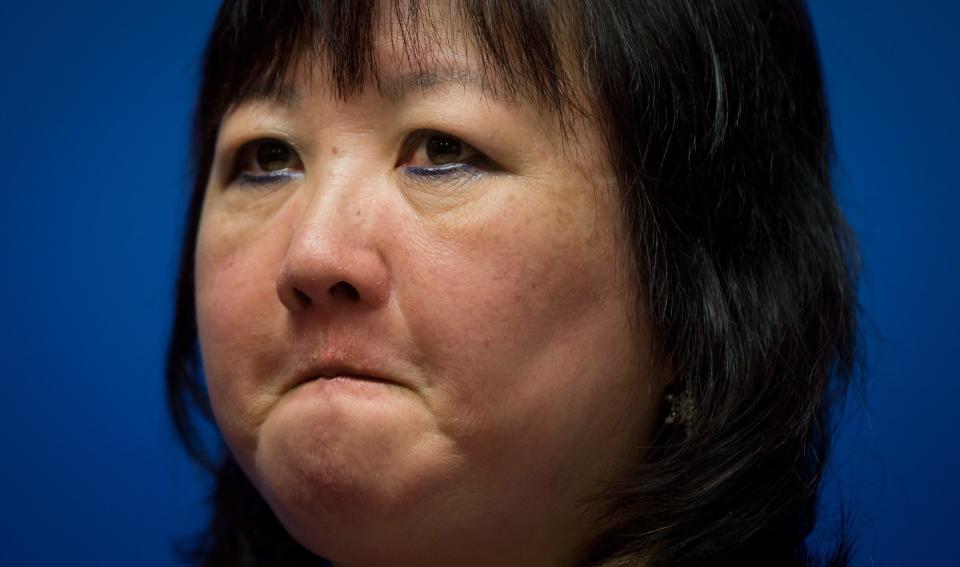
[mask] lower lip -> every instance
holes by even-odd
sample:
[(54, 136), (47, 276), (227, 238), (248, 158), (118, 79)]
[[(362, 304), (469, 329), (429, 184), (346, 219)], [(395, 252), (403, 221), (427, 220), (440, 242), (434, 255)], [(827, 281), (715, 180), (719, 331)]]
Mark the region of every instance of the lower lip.
[(297, 389), (305, 389), (316, 392), (340, 392), (366, 396), (380, 395), (396, 384), (369, 377), (350, 375), (339, 376), (315, 378), (301, 384)]

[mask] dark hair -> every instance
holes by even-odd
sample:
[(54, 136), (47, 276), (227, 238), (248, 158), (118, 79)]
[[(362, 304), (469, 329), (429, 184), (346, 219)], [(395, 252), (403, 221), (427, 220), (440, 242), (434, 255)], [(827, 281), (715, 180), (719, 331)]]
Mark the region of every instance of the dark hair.
[[(605, 489), (599, 535), (583, 550), (581, 563), (591, 565), (614, 558), (643, 558), (653, 565), (710, 565), (733, 564), (812, 565), (818, 561), (804, 544), (815, 522), (819, 489), (832, 435), (831, 417), (856, 373), (855, 249), (831, 190), (832, 140), (813, 29), (802, 0), (600, 0), (559, 3), (531, 0), (463, 0), (453, 12), (471, 32), (485, 71), (511, 92), (560, 114), (572, 106), (573, 90), (581, 87), (596, 107), (618, 178), (640, 294), (653, 331), (654, 352), (671, 372), (669, 388), (695, 409), (682, 424), (663, 423), (633, 477)], [(230, 104), (255, 92), (277, 92), (287, 67), (297, 56), (322, 57), (329, 63), (331, 82), (342, 97), (352, 96), (377, 72), (372, 46), (378, 6), (372, 1), (226, 0), (219, 11), (206, 51), (193, 135), (194, 185), (188, 213), (167, 371), (167, 393), (174, 424), (190, 455), (215, 475), (212, 521), (195, 548), (197, 562), (208, 565), (305, 564), (319, 560), (291, 539), (226, 450), (205, 447), (196, 428), (213, 420), (198, 360), (193, 264), (199, 214), (220, 121)], [(417, 42), (418, 2), (404, 0), (393, 5), (408, 48)], [(846, 565), (850, 547), (841, 539), (829, 563)], [(572, 51), (575, 68), (562, 63)]]

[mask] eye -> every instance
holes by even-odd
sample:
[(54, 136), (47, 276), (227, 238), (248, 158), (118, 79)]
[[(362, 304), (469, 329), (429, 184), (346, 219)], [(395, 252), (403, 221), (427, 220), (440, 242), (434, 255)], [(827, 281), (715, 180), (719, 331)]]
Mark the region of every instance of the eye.
[(472, 172), (482, 169), (492, 169), (493, 163), (483, 154), (468, 144), (453, 136), (435, 131), (417, 131), (409, 138), (401, 163), (409, 174), (421, 176), (433, 176)]
[(434, 165), (444, 165), (458, 161), (462, 161), (464, 157), (470, 155), (472, 148), (471, 148), (455, 138), (441, 135), (432, 135), (427, 138), (425, 145), (425, 154), (430, 163)]
[(303, 164), (297, 152), (289, 143), (276, 139), (259, 139), (244, 144), (238, 152), (233, 177), (238, 180), (251, 183), (269, 183), (282, 181), (303, 173)]

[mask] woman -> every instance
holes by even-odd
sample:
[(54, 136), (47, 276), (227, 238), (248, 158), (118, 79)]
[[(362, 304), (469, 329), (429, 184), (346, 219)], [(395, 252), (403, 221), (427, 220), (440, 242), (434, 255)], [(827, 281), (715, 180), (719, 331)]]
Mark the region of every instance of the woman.
[[(804, 543), (814, 523), (819, 483), (828, 447), (830, 410), (852, 374), (856, 322), (851, 245), (830, 188), (830, 132), (815, 47), (806, 10), (800, 1), (671, 2), (264, 2), (225, 0), (205, 55), (194, 141), (196, 177), (186, 232), (168, 374), (172, 416), (190, 453), (215, 473), (214, 516), (197, 550), (198, 562), (210, 565), (314, 564), (322, 557), (338, 565), (813, 565)], [(214, 420), (227, 451), (207, 451), (198, 440), (195, 418)], [(832, 562), (846, 562), (842, 543)]]

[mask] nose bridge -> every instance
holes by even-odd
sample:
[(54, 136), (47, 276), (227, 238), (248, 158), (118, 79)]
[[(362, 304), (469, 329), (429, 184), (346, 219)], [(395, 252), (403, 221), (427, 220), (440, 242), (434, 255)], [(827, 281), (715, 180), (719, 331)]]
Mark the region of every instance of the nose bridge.
[(386, 303), (389, 293), (389, 274), (383, 259), (379, 240), (376, 233), (376, 200), (373, 186), (358, 173), (363, 170), (349, 167), (344, 161), (339, 168), (331, 166), (311, 183), (302, 187), (304, 193), (293, 219), (294, 224), (277, 284), (278, 297), (292, 313), (309, 309), (370, 308)]
[(370, 215), (371, 195), (370, 182), (348, 171), (349, 165), (345, 163), (336, 168), (330, 168), (321, 175), (321, 179), (314, 181), (305, 188), (306, 194), (293, 239), (306, 238), (308, 243), (320, 237), (329, 239), (328, 245), (353, 245), (362, 237), (366, 220)]

